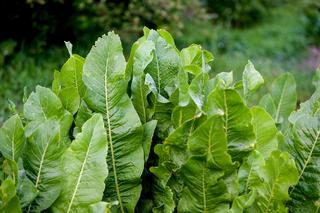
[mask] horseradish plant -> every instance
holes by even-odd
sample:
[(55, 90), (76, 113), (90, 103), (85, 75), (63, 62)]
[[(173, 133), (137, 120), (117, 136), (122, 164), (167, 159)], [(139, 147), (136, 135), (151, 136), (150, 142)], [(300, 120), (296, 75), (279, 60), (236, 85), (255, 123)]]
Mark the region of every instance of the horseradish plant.
[[(262, 97), (259, 103), (255, 104), (252, 97), (265, 81), (249, 60), (244, 70), (242, 81), (234, 82), (232, 72), (212, 73), (210, 65), (213, 60), (213, 55), (196, 44), (178, 51), (171, 35), (163, 30), (156, 31), (145, 28), (143, 37), (133, 44), (128, 62), (123, 56), (120, 38), (112, 32), (99, 38), (85, 59), (72, 53), (72, 45), (67, 43), (70, 57), (60, 70), (55, 72), (51, 89), (38, 86), (25, 102), (23, 112), (12, 116), (3, 125), (0, 131), (1, 171), (0, 182), (0, 206), (1, 212), (156, 212), (231, 212), (318, 212), (320, 207), (320, 92), (318, 88), (311, 99), (301, 105), (299, 110), (295, 111), (297, 99), (294, 79), (290, 73), (283, 74), (272, 83), (270, 92)], [(319, 78), (315, 77), (315, 85), (319, 84)]]

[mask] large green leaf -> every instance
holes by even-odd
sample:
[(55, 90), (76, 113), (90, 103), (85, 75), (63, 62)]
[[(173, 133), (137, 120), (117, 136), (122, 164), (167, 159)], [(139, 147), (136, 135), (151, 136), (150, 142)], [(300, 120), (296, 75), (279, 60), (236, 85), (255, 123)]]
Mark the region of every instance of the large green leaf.
[(292, 154), (296, 162), (297, 167), (299, 172), (299, 180), (298, 184), (290, 189), (290, 195), (292, 199), (289, 204), (291, 211), (296, 212), (317, 212), (320, 208), (320, 138), (320, 123), (319, 116), (315, 117), (309, 114), (305, 114), (299, 118), (294, 124), (291, 130), (291, 140), (288, 144), (290, 153)]
[(209, 79), (209, 77), (208, 73), (200, 73), (192, 80), (190, 85), (189, 88), (189, 94), (194, 103), (195, 103), (200, 111), (203, 111), (203, 106), (206, 100), (206, 96), (204, 94), (205, 85)]
[(27, 176), (34, 184), (38, 192), (38, 194), (31, 204), (26, 209), (27, 212), (39, 212), (50, 207), (59, 195), (61, 189), (62, 169), (62, 155), (65, 149), (63, 144), (60, 140), (60, 130), (59, 123), (56, 121), (48, 120), (36, 129), (36, 130), (28, 139), (26, 146), (26, 150), (28, 150), (23, 157), (23, 161)]
[(75, 54), (70, 56), (66, 63), (63, 65), (60, 73), (55, 73), (55, 77), (54, 81), (57, 84), (52, 86), (58, 96), (60, 97), (62, 103), (67, 110), (73, 114), (76, 113), (80, 105), (81, 97), (83, 97), (85, 93), (85, 88), (82, 79), (82, 72), (84, 60), (81, 56)]
[(278, 151), (274, 151), (266, 161), (264, 165), (259, 169), (258, 175), (261, 181), (257, 182), (255, 181), (251, 182), (249, 187), (253, 190), (257, 190), (257, 196), (254, 203), (250, 208), (250, 212), (286, 212), (286, 208), (284, 202), (289, 200), (288, 191), (289, 187), (297, 183), (298, 177), (298, 173), (293, 160), (290, 158), (288, 153)]
[(149, 88), (152, 93), (150, 98), (150, 102), (152, 106), (152, 111), (149, 113), (154, 115), (154, 119), (158, 120), (157, 129), (157, 136), (164, 139), (168, 136), (171, 125), (170, 119), (173, 106), (172, 103), (169, 103), (169, 98), (175, 90), (177, 82), (178, 74), (181, 67), (180, 62), (179, 53), (175, 46), (172, 38), (169, 33), (163, 30), (157, 31), (146, 29), (144, 37), (150, 42), (150, 41), (154, 44), (153, 57), (152, 61), (147, 66), (144, 71), (146, 73), (145, 78), (145, 83)]
[(261, 87), (263, 85), (264, 81), (264, 80), (261, 75), (255, 68), (251, 61), (248, 61), (248, 63), (245, 67), (242, 78), (243, 84), (244, 94), (246, 97), (251, 93), (255, 91)]
[(119, 200), (118, 211), (125, 212), (133, 212), (141, 191), (140, 179), (144, 166), (143, 135), (143, 129), (139, 117), (134, 108), (127, 94), (127, 82), (125, 78), (125, 69), (126, 63), (122, 51), (122, 47), (119, 37), (111, 32), (97, 40), (95, 46), (93, 46), (86, 59), (83, 72), (83, 81), (87, 88), (87, 93), (85, 99), (88, 106), (94, 111), (103, 114), (108, 140), (110, 147), (110, 155), (108, 155), (109, 175), (106, 182), (106, 187), (104, 195), (104, 199), (109, 202)]
[(25, 142), (24, 133), (24, 128), (20, 119), (19, 115), (14, 115), (6, 121), (3, 125), (0, 130), (0, 150), (2, 155), (6, 158), (17, 162), (21, 154), (24, 147)]
[(232, 89), (222, 89), (218, 86), (208, 97), (208, 104), (207, 111), (208, 115), (222, 115), (223, 121), (224, 123), (223, 128), (226, 132), (228, 144), (228, 148), (231, 154), (234, 159), (239, 159), (241, 158), (253, 149), (255, 141), (255, 137), (252, 124), (251, 125), (252, 116), (250, 111), (248, 107), (244, 103), (238, 92)]
[(178, 106), (175, 107), (172, 113), (172, 122), (175, 128), (177, 128), (184, 124), (186, 122), (190, 120), (194, 119), (198, 116), (197, 113), (197, 107), (192, 101), (190, 104), (184, 107)]
[(229, 202), (231, 198), (227, 190), (226, 182), (221, 178), (225, 173), (221, 170), (217, 170), (211, 167), (205, 158), (199, 157), (192, 157), (184, 166), (181, 172), (182, 173), (185, 187), (182, 193), (181, 198), (179, 202), (178, 208), (178, 212), (188, 212), (192, 213), (211, 212), (219, 212), (223, 213), (228, 211), (229, 207)]
[(226, 133), (224, 129), (224, 122), (221, 115), (215, 115), (208, 119), (195, 130), (190, 137), (188, 141), (188, 147), (192, 155), (204, 156), (209, 164), (216, 168), (223, 169), (232, 169), (233, 165), (231, 157), (227, 152), (227, 138)]
[(193, 44), (188, 47), (181, 50), (180, 56), (182, 65), (183, 66), (183, 70), (192, 74), (196, 76), (197, 75), (204, 71), (202, 66), (204, 61), (206, 63), (205, 68), (206, 71), (210, 70), (210, 65), (209, 67), (208, 63), (212, 62), (214, 58), (212, 54), (208, 51), (204, 50), (203, 49), (200, 45)]
[(279, 133), (277, 129), (274, 121), (270, 115), (263, 109), (259, 107), (253, 107), (251, 108), (252, 116), (252, 122), (256, 138), (255, 150), (259, 151), (266, 159), (271, 153), (271, 152), (278, 149), (278, 137)]
[[(204, 87), (205, 80), (200, 78), (206, 78), (206, 75), (200, 74), (203, 72), (207, 72), (212, 68), (208, 65), (213, 59), (212, 54), (207, 51), (202, 49), (201, 46), (192, 44), (188, 47), (183, 49), (180, 54), (181, 61), (182, 67), (178, 74), (179, 101), (179, 106), (185, 106), (189, 104), (190, 99), (191, 97), (201, 110), (202, 105), (201, 102), (201, 97)], [(192, 80), (194, 76), (198, 79), (192, 81), (189, 87), (189, 73), (194, 74), (190, 76)]]
[(70, 142), (69, 136), (69, 132), (73, 119), (72, 115), (68, 111), (64, 109), (62, 104), (60, 100), (50, 89), (39, 86), (36, 87), (36, 92), (32, 92), (24, 105), (24, 116), (28, 122), (25, 128), (25, 134), (28, 138), (38, 127), (48, 120), (55, 120), (59, 121), (60, 125), (60, 131), (61, 137), (63, 142), (67, 144)]
[(63, 159), (64, 174), (61, 194), (54, 204), (53, 209), (56, 212), (88, 212), (90, 208), (90, 205), (98, 202), (102, 199), (105, 186), (105, 180), (108, 174), (108, 170), (106, 162), (107, 152), (107, 135), (105, 130), (102, 116), (98, 114), (95, 114), (82, 126), (82, 132), (78, 134), (70, 146), (64, 154)]
[(142, 42), (135, 52), (133, 66), (132, 71), (133, 69), (133, 74), (131, 86), (132, 96), (131, 94), (133, 104), (140, 118), (142, 123), (144, 123), (150, 119), (150, 112), (149, 105), (147, 101), (147, 95), (151, 92), (146, 84), (145, 86), (145, 76), (144, 71), (149, 63), (153, 60), (153, 55), (152, 53), (154, 49), (154, 43), (150, 41)]
[(223, 127), (224, 123), (221, 115), (214, 115), (201, 124), (191, 135), (188, 141), (188, 147), (192, 156), (184, 165), (181, 170), (182, 179), (185, 186), (179, 202), (178, 211), (183, 212), (226, 212), (229, 208), (229, 202), (231, 199), (231, 195), (228, 190), (226, 179), (220, 179), (225, 175), (225, 171), (231, 171), (235, 168), (230, 156), (227, 152), (227, 137)]
[[(271, 87), (271, 91), (270, 91), (272, 99), (263, 97), (259, 105), (263, 106), (272, 116), (277, 124), (282, 124), (283, 128), (286, 128), (288, 118), (290, 114), (296, 107), (297, 98), (296, 89), (296, 85), (294, 77), (289, 73), (284, 73), (273, 82)], [(273, 104), (275, 107), (275, 111), (271, 109), (273, 109)]]
[(150, 31), (147, 38), (155, 44), (154, 57), (150, 64), (147, 67), (145, 72), (150, 74), (154, 80), (156, 84), (157, 89), (161, 95), (166, 96), (166, 90), (165, 92), (166, 87), (173, 86), (175, 83), (180, 66), (179, 54), (176, 49), (172, 44), (172, 42), (168, 42), (168, 39), (162, 37), (157, 31), (151, 30)]

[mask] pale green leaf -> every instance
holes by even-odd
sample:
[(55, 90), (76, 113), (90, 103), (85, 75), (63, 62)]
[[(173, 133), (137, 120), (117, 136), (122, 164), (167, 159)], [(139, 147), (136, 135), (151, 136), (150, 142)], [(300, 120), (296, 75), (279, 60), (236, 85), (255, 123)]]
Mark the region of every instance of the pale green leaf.
[(206, 100), (206, 98), (203, 93), (206, 83), (209, 79), (209, 77), (207, 73), (201, 73), (195, 77), (191, 82), (190, 86), (189, 87), (189, 94), (194, 103), (195, 103), (200, 111), (204, 110), (203, 109), (203, 106)]
[(148, 110), (149, 105), (147, 101), (147, 95), (151, 92), (146, 84), (145, 86), (145, 75), (144, 71), (149, 63), (153, 60), (153, 56), (152, 52), (154, 51), (154, 46), (153, 42), (149, 41), (143, 41), (137, 48), (134, 55), (133, 60), (133, 66), (132, 70), (133, 74), (131, 85), (131, 89), (132, 93), (131, 95), (132, 101), (137, 112), (138, 113), (142, 123), (147, 122), (151, 116), (149, 115)]
[(87, 122), (85, 122), (82, 128), (82, 132), (78, 134), (70, 146), (64, 154), (63, 159), (63, 173), (64, 171), (61, 195), (59, 197), (52, 207), (55, 212), (88, 212), (90, 208), (90, 205), (98, 202), (102, 199), (105, 186), (105, 180), (108, 174), (108, 170), (106, 162), (107, 150), (107, 137), (102, 116), (98, 114), (94, 114)]
[(81, 56), (74, 54), (75, 55), (71, 55), (67, 62), (63, 65), (60, 73), (59, 78), (60, 89), (58, 95), (60, 98), (63, 105), (67, 110), (73, 114), (75, 114), (77, 111), (79, 107), (81, 99), (84, 96), (85, 92), (85, 88), (82, 79), (82, 72), (83, 68), (84, 60)]
[(62, 142), (68, 145), (70, 141), (69, 136), (69, 132), (73, 119), (72, 115), (68, 111), (64, 109), (62, 104), (60, 100), (50, 89), (39, 86), (37, 86), (36, 91), (31, 93), (28, 99), (24, 105), (24, 116), (28, 122), (25, 128), (25, 135), (28, 137), (41, 125), (48, 120), (54, 120), (59, 121), (60, 125), (60, 131)]
[(6, 158), (17, 162), (19, 157), (20, 157), (25, 144), (24, 129), (20, 118), (19, 115), (14, 115), (6, 121), (3, 125), (0, 130), (0, 150), (2, 155)]
[[(151, 29), (148, 35), (148, 40), (152, 41), (155, 44), (154, 57), (150, 64), (147, 67), (145, 72), (150, 74), (156, 83), (156, 87), (158, 91), (161, 95), (166, 96), (165, 87), (174, 85), (179, 70), (180, 64), (179, 55), (177, 51), (174, 46), (167, 41), (168, 37), (163, 38), (159, 33)], [(172, 43), (171, 39), (168, 41)]]
[(264, 80), (260, 73), (257, 71), (251, 61), (248, 61), (248, 63), (245, 67), (242, 78), (243, 84), (244, 94), (247, 98), (248, 94), (254, 92), (258, 89), (264, 84)]
[(26, 209), (27, 212), (39, 212), (49, 208), (58, 197), (61, 189), (62, 174), (62, 155), (64, 151), (64, 144), (60, 140), (60, 132), (59, 123), (56, 121), (48, 120), (38, 127), (28, 139), (26, 146), (26, 150), (28, 150), (23, 158), (24, 167), (26, 171), (27, 176), (35, 186), (38, 193), (36, 197)]
[(256, 142), (255, 147), (257, 151), (259, 151), (266, 159), (271, 153), (271, 152), (278, 149), (278, 134), (279, 134), (274, 121), (270, 115), (263, 109), (259, 107), (253, 107), (252, 109), (251, 107), (252, 117), (252, 121), (253, 127), (256, 137)]

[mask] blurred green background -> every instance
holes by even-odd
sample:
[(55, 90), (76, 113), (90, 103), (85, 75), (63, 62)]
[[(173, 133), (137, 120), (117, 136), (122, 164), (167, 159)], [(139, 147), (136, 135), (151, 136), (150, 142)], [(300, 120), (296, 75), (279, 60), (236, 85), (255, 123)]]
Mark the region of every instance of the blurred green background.
[(309, 97), (314, 89), (311, 83), (312, 76), (320, 61), (320, 0), (314, 0), (144, 0), (127, 0), (123, 1), (109, 0), (13, 0), (0, 2), (0, 9), (0, 124), (8, 116), (14, 105), (21, 106), (24, 94), (29, 94), (37, 84), (49, 86), (53, 76), (54, 69), (60, 69), (64, 61), (69, 57), (63, 41), (71, 41), (74, 46), (74, 52), (85, 56), (98, 36), (113, 30), (121, 36), (126, 57), (132, 44), (142, 33), (142, 26), (167, 29), (174, 37), (179, 48), (185, 47), (196, 42), (214, 53), (215, 59), (213, 66), (213, 72), (232, 71), (239, 78), (248, 59), (252, 61), (265, 78), (268, 83), (282, 72), (290, 71), (295, 75), (298, 86), (299, 101), (303, 101)]

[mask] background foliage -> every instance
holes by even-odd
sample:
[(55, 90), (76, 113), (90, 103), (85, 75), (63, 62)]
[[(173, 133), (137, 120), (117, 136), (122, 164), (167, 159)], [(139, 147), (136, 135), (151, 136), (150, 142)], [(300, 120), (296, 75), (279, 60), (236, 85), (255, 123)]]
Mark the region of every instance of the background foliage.
[(312, 74), (320, 60), (320, 51), (318, 47), (320, 39), (320, 6), (317, 0), (270, 0), (243, 0), (239, 1), (231, 0), (222, 1), (210, 0), (129, 0), (122, 1), (112, 0), (78, 0), (74, 1), (58, 0), (25, 0), (21, 1), (0, 1), (0, 22), (2, 27), (0, 31), (0, 101), (1, 105), (0, 114), (0, 124), (3, 120), (4, 113), (9, 111), (8, 98), (20, 107), (25, 85), (27, 94), (37, 84), (48, 85), (51, 80), (53, 71), (62, 66), (64, 58), (68, 55), (64, 48), (63, 41), (69, 40), (74, 44), (74, 48), (79, 54), (86, 55), (91, 45), (98, 36), (111, 30), (119, 34), (124, 44), (125, 56), (128, 57), (128, 48), (135, 39), (142, 35), (141, 27), (146, 26), (150, 28), (163, 28), (169, 30), (176, 39), (177, 46), (182, 47), (194, 42), (200, 44), (214, 53), (217, 61), (212, 69), (216, 72), (233, 70), (236, 77), (240, 76), (246, 61), (250, 58), (267, 79), (285, 71), (291, 71), (296, 78), (302, 80), (298, 87), (299, 100), (304, 100), (309, 97), (313, 88), (310, 82)]

